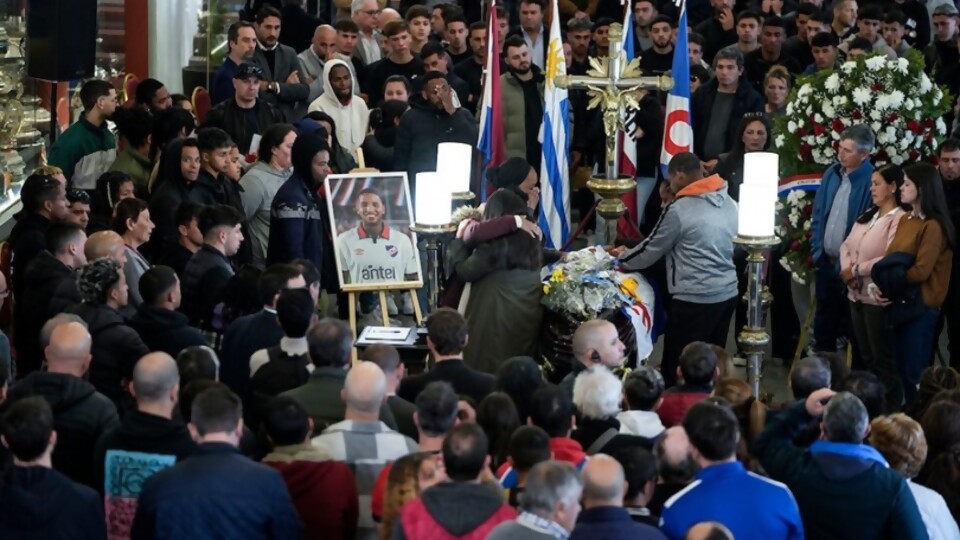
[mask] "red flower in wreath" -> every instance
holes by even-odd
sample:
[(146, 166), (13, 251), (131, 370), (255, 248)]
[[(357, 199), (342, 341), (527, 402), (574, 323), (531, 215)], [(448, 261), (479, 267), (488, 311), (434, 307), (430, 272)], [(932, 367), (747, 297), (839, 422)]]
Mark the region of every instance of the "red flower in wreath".
[(822, 136), (827, 130), (825, 126), (824, 128), (824, 125), (818, 123), (814, 123), (816, 124), (813, 124), (813, 131), (816, 136)]
[(857, 109), (853, 111), (851, 115), (852, 119), (857, 120), (859, 120), (863, 118), (863, 114), (861, 110)]
[(834, 132), (841, 133), (844, 131), (845, 127), (843, 123), (840, 119), (834, 119), (832, 123), (832, 127), (834, 131)]

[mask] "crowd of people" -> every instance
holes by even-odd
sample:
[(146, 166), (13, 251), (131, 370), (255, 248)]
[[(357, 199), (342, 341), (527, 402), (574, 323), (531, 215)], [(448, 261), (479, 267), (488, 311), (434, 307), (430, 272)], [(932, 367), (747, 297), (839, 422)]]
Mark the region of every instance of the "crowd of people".
[[(434, 170), (439, 142), (475, 143), (489, 41), (481, 2), (251, 1), (227, 32), (229, 52), (212, 81), (213, 108), (198, 120), (188, 99), (147, 78), (123, 104), (108, 81), (87, 80), (78, 91), (84, 113), (50, 147), (48, 163), (25, 180), (13, 231), (10, 275), (0, 274), (0, 302), (13, 302), (11, 340), (0, 334), (0, 538), (56, 538), (603, 539), (960, 539), (960, 308), (956, 234), (960, 219), (960, 138), (947, 138), (932, 161), (873, 167), (875, 136), (867, 126), (852, 126), (839, 137), (838, 162), (825, 171), (813, 205), (810, 238), (817, 286), (812, 353), (789, 366), (789, 395), (767, 404), (737, 374), (726, 342), (732, 321), (743, 322), (744, 256), (733, 245), (745, 154), (770, 149), (773, 117), (783, 114), (794, 79), (860, 55), (924, 53), (930, 76), (956, 94), (960, 13), (950, 0), (858, 3), (854, 1), (688, 2), (694, 149), (659, 169), (665, 97), (652, 92), (640, 101), (629, 140), (638, 149), (638, 178), (662, 179), (649, 198), (639, 201), (642, 239), (608, 247), (622, 270), (643, 272), (663, 287), (666, 321), (662, 364), (623, 370), (629, 351), (612, 321), (591, 319), (570, 329), (569, 365), (542, 363), (542, 266), (565, 256), (543, 247), (536, 221), (543, 89), (551, 17), (560, 17), (568, 73), (587, 74), (590, 58), (609, 53), (609, 27), (625, 15), (617, 0), (534, 0), (496, 2), (507, 160), (483, 172), (491, 193), (484, 207), (459, 211), (457, 237), (446, 246), (443, 304), (425, 318), (427, 365), (390, 345), (357, 346), (334, 257), (337, 252), (323, 180), (361, 165), (406, 173), (414, 191), (416, 173)], [(629, 1), (642, 70), (652, 75), (671, 71), (678, 11), (672, 1)], [(570, 179), (603, 163), (603, 122), (583, 91), (571, 91)], [(778, 292), (772, 315), (774, 357), (792, 359), (799, 322), (785, 295)], [(380, 221), (375, 228), (357, 228), (356, 250), (390, 237)], [(382, 215), (386, 195), (366, 188), (358, 198)], [(594, 201), (587, 189), (573, 190), (574, 204), (585, 217)], [(945, 325), (951, 366), (935, 361)], [(783, 270), (773, 264), (770, 286), (782, 286)]]

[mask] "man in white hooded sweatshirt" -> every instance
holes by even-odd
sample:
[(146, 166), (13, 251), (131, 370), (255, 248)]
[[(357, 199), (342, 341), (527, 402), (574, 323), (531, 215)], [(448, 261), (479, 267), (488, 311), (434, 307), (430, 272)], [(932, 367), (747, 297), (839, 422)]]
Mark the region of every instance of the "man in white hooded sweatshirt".
[(366, 103), (354, 93), (356, 82), (346, 62), (339, 59), (331, 59), (324, 63), (323, 78), (324, 93), (310, 104), (307, 112), (321, 111), (331, 116), (336, 124), (337, 139), (342, 147), (352, 154), (362, 143), (368, 130), (369, 113)]

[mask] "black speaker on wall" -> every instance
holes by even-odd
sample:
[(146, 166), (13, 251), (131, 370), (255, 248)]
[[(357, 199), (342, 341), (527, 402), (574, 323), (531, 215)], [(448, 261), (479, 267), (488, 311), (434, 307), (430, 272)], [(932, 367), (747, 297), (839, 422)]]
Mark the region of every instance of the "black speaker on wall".
[(92, 77), (94, 73), (97, 32), (97, 0), (28, 0), (27, 8), (26, 70), (30, 77), (52, 81), (67, 81)]

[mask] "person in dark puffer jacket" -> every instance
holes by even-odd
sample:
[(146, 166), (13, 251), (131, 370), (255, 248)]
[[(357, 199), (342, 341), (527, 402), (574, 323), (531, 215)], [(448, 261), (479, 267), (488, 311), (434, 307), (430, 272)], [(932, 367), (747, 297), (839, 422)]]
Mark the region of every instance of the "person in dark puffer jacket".
[(96, 492), (88, 487), (72, 482), (60, 472), (52, 468), (51, 455), (58, 446), (58, 433), (54, 433), (54, 416), (49, 405), (38, 396), (20, 400), (4, 415), (2, 431), (5, 444), (11, 448), (18, 461), (16, 465), (7, 470), (0, 480), (0, 537), (21, 540), (106, 540), (107, 534), (103, 514), (103, 507)]
[[(34, 372), (23, 379), (11, 390), (0, 412), (5, 412), (19, 400), (31, 396), (40, 396), (48, 403), (53, 412), (53, 422), (57, 435), (57, 443), (52, 456), (53, 467), (75, 481), (93, 487), (94, 481), (90, 459), (96, 442), (100, 436), (116, 427), (119, 423), (116, 407), (106, 396), (96, 390), (92, 384), (83, 379), (91, 365), (91, 336), (81, 322), (65, 322), (55, 326), (50, 337), (50, 344), (45, 350), (48, 367), (46, 372)], [(1, 535), (4, 539), (13, 537)]]
[(132, 399), (124, 386), (131, 380), (133, 367), (138, 360), (150, 352), (137, 333), (120, 314), (119, 309), (128, 304), (128, 287), (121, 265), (112, 259), (102, 258), (87, 263), (78, 272), (78, 286), (83, 302), (68, 309), (68, 313), (76, 314), (87, 324), (92, 340), (93, 359), (88, 378), (95, 388), (113, 401), (121, 412), (132, 408)]
[(131, 324), (151, 351), (162, 351), (175, 358), (183, 349), (192, 346), (206, 345), (207, 341), (200, 331), (190, 325), (187, 316), (175, 310), (180, 306), (182, 296), (179, 279), (172, 268), (165, 266), (154, 266), (144, 273), (139, 282), (139, 289), (143, 302), (132, 320)]

